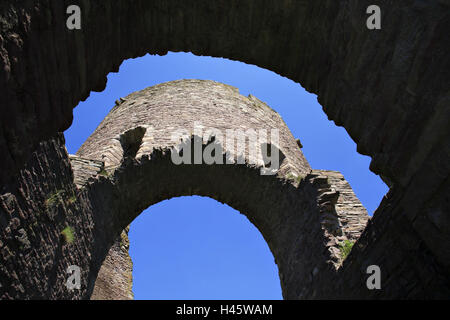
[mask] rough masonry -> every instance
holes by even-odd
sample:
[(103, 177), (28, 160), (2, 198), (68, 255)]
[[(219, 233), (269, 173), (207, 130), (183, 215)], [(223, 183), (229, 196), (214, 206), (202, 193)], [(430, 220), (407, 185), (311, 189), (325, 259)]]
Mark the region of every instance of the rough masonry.
[[(0, 3), (0, 84), (2, 100), (0, 107), (0, 161), (2, 280), (2, 297), (62, 297), (64, 289), (51, 286), (61, 280), (56, 277), (44, 282), (44, 275), (66, 268), (58, 262), (65, 249), (56, 242), (66, 225), (74, 224), (75, 233), (84, 233), (85, 245), (78, 244), (70, 251), (74, 261), (81, 257), (95, 269), (101, 264), (90, 256), (82, 256), (93, 241), (105, 243), (94, 248), (109, 247), (109, 239), (91, 238), (104, 221), (89, 220), (101, 199), (93, 202), (73, 201), (72, 171), (59, 133), (68, 128), (72, 120), (72, 109), (92, 91), (104, 89), (107, 72), (116, 71), (124, 59), (141, 56), (147, 53), (164, 54), (168, 51), (189, 51), (195, 54), (230, 58), (272, 70), (299, 83), (309, 91), (315, 93), (329, 118), (346, 129), (358, 146), (358, 151), (372, 157), (371, 169), (389, 184), (390, 190), (359, 238), (351, 253), (338, 271), (338, 280), (334, 284), (343, 297), (376, 298), (449, 298), (450, 274), (449, 158), (450, 152), (449, 137), (450, 61), (448, 54), (450, 43), (450, 4), (448, 0), (416, 1), (412, 0), (378, 1), (383, 14), (381, 30), (367, 30), (365, 9), (374, 2), (367, 0), (232, 1), (226, 0), (189, 2), (180, 0), (158, 1), (135, 0), (76, 1), (54, 0), (24, 1), (7, 0)], [(368, 292), (359, 280), (369, 264), (378, 264), (384, 272), (385, 290)], [(65, 29), (65, 10), (69, 4), (78, 4), (82, 9), (83, 26), (78, 32)], [(38, 276), (17, 275), (31, 263)], [(83, 210), (81, 215), (65, 215), (66, 210)], [(88, 193), (95, 191), (88, 188), (77, 196), (90, 199)], [(37, 239), (44, 239), (45, 245), (31, 246)], [(109, 178), (100, 175), (104, 185), (108, 185)], [(85, 285), (93, 283), (94, 271)], [(87, 297), (80, 293), (74, 297)]]
[[(341, 262), (339, 244), (348, 239), (356, 240), (367, 223), (368, 214), (340, 173), (312, 171), (294, 138), (279, 115), (264, 103), (252, 96), (246, 97), (240, 95), (237, 88), (210, 81), (182, 80), (158, 85), (122, 98), (83, 145), (72, 159), (88, 159), (95, 174), (99, 172), (98, 162), (102, 161), (106, 176), (115, 176), (116, 171), (125, 170), (126, 164), (135, 161), (135, 166), (145, 167), (149, 158), (150, 167), (155, 150), (172, 149), (180, 143), (171, 137), (180, 129), (189, 131), (188, 139), (198, 131), (203, 144), (207, 145), (210, 134), (215, 134), (214, 142), (223, 146), (222, 152), (237, 160), (239, 156), (238, 137), (229, 144), (225, 134), (231, 130), (245, 133), (264, 129), (269, 139), (273, 129), (278, 130), (281, 166), (274, 177), (255, 175), (245, 179), (245, 170), (253, 171), (249, 150), (250, 144), (261, 144), (261, 141), (253, 141), (251, 135), (246, 136), (244, 153), (245, 165), (218, 163), (214, 169), (195, 164), (176, 166), (162, 172), (172, 181), (169, 186), (157, 184), (157, 180), (150, 178), (144, 170), (132, 180), (127, 178), (126, 186), (116, 186), (120, 190), (127, 190), (128, 197), (124, 211), (116, 214), (127, 215), (126, 225), (151, 203), (150, 193), (156, 193), (159, 200), (187, 194), (205, 195), (226, 203), (241, 211), (255, 224), (269, 244), (279, 266), (285, 297), (296, 298), (297, 293), (287, 293), (288, 282), (302, 282), (311, 284), (310, 275), (331, 265), (338, 269)], [(98, 287), (110, 286), (119, 276), (104, 266), (97, 281), (107, 277)], [(307, 176), (315, 183), (316, 190), (298, 186)], [(115, 244), (106, 261), (107, 266), (111, 258), (124, 250)], [(133, 143), (137, 146), (131, 159), (127, 158), (127, 151)], [(75, 180), (90, 170), (74, 169)], [(110, 264), (130, 270), (129, 264), (117, 262)], [(137, 132), (141, 127), (142, 131), (126, 141), (125, 137), (131, 132)], [(118, 225), (111, 232), (116, 234), (124, 225)], [(110, 291), (118, 291), (122, 286), (114, 286)], [(294, 257), (290, 256), (289, 252), (295, 252)], [(121, 291), (127, 292), (128, 286)], [(230, 172), (237, 167), (237, 172)], [(299, 279), (291, 280), (294, 276)]]
[[(298, 144), (279, 115), (264, 103), (252, 96), (244, 97), (235, 88), (212, 81), (192, 80), (182, 80), (162, 84), (134, 93), (120, 100), (75, 155), (58, 154), (65, 166), (67, 180), (58, 187), (52, 187), (46, 192), (35, 192), (44, 198), (37, 211), (26, 202), (7, 212), (28, 212), (34, 222), (29, 226), (18, 226), (6, 235), (4, 250), (11, 251), (2, 270), (2, 281), (10, 281), (9, 286), (4, 286), (3, 298), (13, 297), (36, 298), (28, 295), (37, 280), (29, 267), (17, 270), (17, 260), (24, 259), (24, 263), (40, 263), (42, 254), (33, 249), (39, 239), (34, 228), (46, 227), (57, 232), (49, 241), (62, 248), (59, 255), (54, 256), (51, 264), (59, 266), (52, 271), (61, 273), (42, 295), (52, 298), (84, 298), (103, 299), (131, 299), (131, 261), (128, 255), (127, 225), (146, 208), (157, 202), (177, 196), (190, 195), (207, 196), (228, 204), (241, 212), (259, 229), (270, 248), (278, 266), (283, 295), (287, 299), (327, 297), (330, 293), (323, 290), (333, 283), (344, 259), (339, 247), (346, 240), (357, 240), (367, 223), (368, 215), (341, 174), (332, 171), (312, 170), (304, 157)], [(172, 152), (179, 152), (178, 145), (194, 145), (197, 140), (202, 149), (220, 145), (222, 163), (177, 164), (173, 162)], [(81, 266), (85, 276), (81, 295), (64, 289), (64, 266), (69, 263)], [(273, 174), (261, 174), (267, 164), (250, 151), (252, 146), (262, 154), (262, 145), (271, 145), (271, 153), (279, 152), (280, 165)], [(244, 149), (239, 149), (238, 136), (232, 142), (219, 134), (237, 130), (244, 133)], [(12, 195), (3, 199), (2, 204), (16, 203), (18, 195)], [(267, 136), (252, 140), (252, 130), (266, 132)], [(32, 235), (26, 248), (17, 234)], [(61, 221), (58, 228), (53, 220), (44, 224), (42, 216), (47, 219), (57, 216)], [(172, 138), (179, 129), (186, 129), (187, 137)], [(64, 234), (68, 227), (72, 229), (73, 239), (68, 239)], [(36, 184), (46, 186), (46, 179), (40, 180), (38, 174)], [(29, 190), (30, 186), (25, 179), (20, 188)], [(272, 139), (271, 130), (278, 130), (278, 139)], [(235, 158), (235, 163), (226, 164), (226, 158)], [(33, 165), (26, 173), (32, 176), (35, 172)]]

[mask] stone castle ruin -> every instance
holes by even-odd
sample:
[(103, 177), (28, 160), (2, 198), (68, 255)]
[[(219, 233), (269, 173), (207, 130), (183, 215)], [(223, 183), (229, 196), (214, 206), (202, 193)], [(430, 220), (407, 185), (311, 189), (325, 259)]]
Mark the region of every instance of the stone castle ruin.
[[(132, 278), (126, 227), (147, 207), (171, 197), (190, 195), (207, 196), (227, 204), (244, 214), (261, 232), (276, 260), (284, 299), (437, 299), (450, 297), (449, 137), (450, 71), (450, 3), (446, 0), (422, 2), (407, 0), (377, 2), (383, 13), (381, 29), (366, 29), (368, 1), (301, 0), (288, 2), (267, 0), (260, 2), (236, 0), (197, 1), (195, 6), (186, 1), (66, 0), (8, 1), (0, 3), (0, 89), (2, 93), (0, 135), (0, 299), (130, 299)], [(72, 123), (72, 109), (92, 91), (104, 90), (107, 72), (116, 71), (123, 60), (148, 54), (164, 54), (168, 51), (189, 51), (195, 54), (229, 58), (258, 65), (292, 79), (316, 95), (329, 119), (344, 127), (358, 146), (358, 152), (372, 157), (371, 168), (391, 187), (371, 219), (340, 172), (311, 169), (298, 144), (279, 115), (254, 96), (244, 97), (235, 88), (212, 81), (182, 80), (160, 84), (121, 98), (74, 156), (67, 154), (62, 133)], [(82, 11), (81, 29), (66, 29), (66, 8), (75, 3)], [(368, 267), (376, 265), (381, 271), (381, 289), (367, 288)], [(244, 149), (231, 143), (226, 131), (247, 132)], [(69, 267), (79, 266), (79, 286), (68, 288)], [(349, 255), (342, 255), (341, 244), (354, 243)], [(173, 158), (193, 161), (176, 163)]]
[[(278, 265), (284, 296), (290, 299), (312, 297), (313, 283), (332, 281), (333, 277), (343, 260), (339, 244), (346, 240), (356, 240), (367, 224), (368, 218), (367, 213), (341, 174), (332, 171), (312, 170), (303, 155), (296, 141), (279, 115), (257, 98), (241, 96), (236, 88), (210, 81), (184, 80), (162, 84), (130, 95), (112, 109), (108, 115), (75, 155), (70, 156), (75, 180), (80, 190), (93, 183), (89, 179), (104, 171), (104, 175), (113, 181), (113, 194), (119, 194), (126, 190), (125, 198), (108, 204), (103, 210), (114, 221), (121, 221), (119, 225), (111, 227), (110, 234), (117, 235), (146, 207), (161, 200), (183, 195), (196, 195), (207, 196), (228, 204), (243, 213), (262, 233), (273, 253)], [(228, 164), (224, 161), (210, 165), (204, 164), (174, 164), (170, 155), (177, 145), (169, 138), (177, 127), (194, 128), (194, 123), (202, 123), (205, 128), (212, 127), (225, 132), (231, 129), (250, 129), (277, 128), (280, 132), (279, 147), (284, 159), (276, 175), (270, 176), (262, 175), (259, 167), (252, 164), (247, 146), (244, 164)], [(120, 244), (127, 237), (122, 233), (118, 244), (113, 246), (101, 270), (94, 292), (107, 292), (109, 297), (130, 296), (130, 257), (117, 262), (115, 257), (122, 257), (126, 251)], [(123, 136), (136, 131), (140, 128), (153, 128), (134, 135), (135, 140), (127, 139), (128, 145), (136, 145), (132, 155), (127, 155), (127, 150), (133, 149), (125, 145)], [(121, 281), (126, 287), (117, 286), (118, 275), (115, 270), (126, 270)], [(302, 292), (289, 283), (303, 283)], [(229, 150), (228, 145), (223, 148), (222, 158)], [(115, 209), (122, 202), (125, 207), (119, 211)], [(209, 144), (205, 138), (204, 147)], [(101, 294), (93, 297), (104, 298)]]

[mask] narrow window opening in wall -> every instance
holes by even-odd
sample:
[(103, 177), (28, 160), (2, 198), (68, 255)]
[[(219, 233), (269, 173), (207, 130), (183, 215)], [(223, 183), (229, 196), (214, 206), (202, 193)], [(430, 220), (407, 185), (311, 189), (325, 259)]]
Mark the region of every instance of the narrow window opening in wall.
[[(124, 61), (118, 73), (109, 74), (106, 90), (99, 93), (92, 92), (88, 99), (75, 108), (73, 125), (65, 132), (67, 150), (73, 155), (99, 124), (118, 100), (133, 92), (164, 82), (182, 79), (204, 79), (217, 81), (237, 87), (243, 95), (251, 94), (266, 103), (280, 114), (295, 137), (301, 139), (302, 150), (312, 168), (341, 171), (371, 216), (388, 188), (379, 177), (369, 171), (370, 158), (357, 153), (355, 144), (343, 128), (335, 126), (325, 115), (314, 94), (307, 93), (299, 84), (267, 70), (239, 62), (216, 58), (195, 56), (189, 53), (170, 53), (165, 56), (147, 56)], [(223, 210), (231, 212), (230, 208), (212, 200), (208, 204), (208, 213), (218, 221), (205, 220), (201, 218), (189, 218), (189, 211), (204, 215), (203, 208), (193, 201), (194, 197), (176, 198), (176, 207), (170, 206), (171, 201), (164, 201), (146, 210), (153, 213), (147, 216), (173, 217), (180, 226), (167, 225), (167, 232), (155, 239), (157, 245), (150, 245), (148, 240), (140, 239), (134, 232), (140, 229), (155, 237), (159, 234), (151, 221), (143, 218), (147, 214), (142, 214), (132, 223), (130, 233), (130, 251), (133, 259), (134, 293), (136, 299), (157, 298), (189, 298), (272, 299), (281, 298), (278, 275), (271, 254), (259, 261), (255, 255), (260, 250), (269, 249), (263, 239), (254, 249), (247, 248), (244, 255), (247, 259), (243, 262), (239, 257), (225, 254), (228, 252), (244, 252), (243, 243), (248, 240), (231, 229), (226, 238), (213, 225), (220, 226), (220, 215), (213, 213)], [(179, 240), (179, 233), (196, 228), (207, 231), (211, 238), (207, 240), (203, 232), (192, 232), (189, 246), (204, 245), (218, 241), (222, 244), (207, 252), (217, 254), (216, 264), (208, 260), (206, 251), (196, 250), (176, 261), (170, 259), (175, 255), (184, 255), (183, 248), (176, 248), (169, 240)], [(125, 157), (135, 157), (145, 133), (144, 127), (123, 135), (120, 141)], [(258, 270), (263, 267), (271, 270), (252, 285), (245, 281), (246, 273), (241, 268), (244, 264), (251, 270)], [(198, 263), (198, 267), (192, 267), (189, 278), (183, 279), (174, 276), (174, 271), (183, 274), (187, 263)], [(206, 290), (204, 296), (196, 289), (206, 288), (206, 283), (217, 289), (216, 294)], [(209, 277), (202, 272), (201, 263), (211, 263)], [(239, 228), (255, 228), (245, 219), (238, 223)], [(158, 278), (165, 287), (164, 295), (154, 284)], [(232, 275), (224, 275), (225, 270), (237, 278), (235, 282), (229, 280)], [(279, 287), (274, 288), (274, 280)], [(156, 209), (160, 214), (154, 215)]]
[(131, 159), (135, 157), (142, 143), (142, 140), (147, 129), (143, 127), (138, 127), (127, 131), (120, 136), (120, 141), (123, 151), (123, 159)]

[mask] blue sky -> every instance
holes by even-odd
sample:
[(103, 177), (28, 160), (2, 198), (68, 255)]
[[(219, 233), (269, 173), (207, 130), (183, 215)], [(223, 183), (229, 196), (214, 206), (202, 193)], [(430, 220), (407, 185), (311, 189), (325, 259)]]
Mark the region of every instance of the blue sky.
[[(161, 202), (147, 209), (132, 223), (129, 235), (130, 241), (130, 252), (133, 262), (133, 291), (136, 299), (282, 299), (277, 269), (272, 254), (258, 230), (239, 212), (210, 198), (193, 196), (177, 198)], [(189, 53), (170, 53), (164, 56), (147, 55), (143, 57), (124, 61), (118, 73), (109, 73), (106, 89), (100, 93), (92, 92), (89, 98), (74, 109), (74, 120), (72, 126), (65, 132), (67, 151), (74, 154), (114, 105), (114, 101), (131, 93), (159, 83), (181, 79), (209, 79), (238, 87), (242, 95), (251, 94), (265, 102), (280, 114), (296, 138), (300, 138), (305, 156), (313, 168), (340, 171), (350, 183), (356, 194), (371, 215), (388, 189), (378, 176), (369, 171), (370, 158), (357, 153), (355, 144), (342, 127), (337, 127), (329, 120), (318, 103), (316, 95), (306, 92), (301, 85), (270, 71), (251, 65), (225, 59), (195, 56)]]

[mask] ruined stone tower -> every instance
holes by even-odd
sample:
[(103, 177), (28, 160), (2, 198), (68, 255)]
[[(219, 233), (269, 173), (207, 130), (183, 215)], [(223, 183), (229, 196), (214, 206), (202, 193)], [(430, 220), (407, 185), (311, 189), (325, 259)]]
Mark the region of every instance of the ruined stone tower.
[[(228, 203), (247, 215), (263, 234), (276, 259), (285, 298), (350, 298), (367, 299), (450, 298), (450, 210), (449, 111), (450, 63), (449, 54), (450, 4), (448, 0), (428, 1), (377, 1), (383, 16), (380, 31), (366, 28), (368, 0), (353, 1), (310, 0), (288, 1), (266, 0), (261, 6), (254, 1), (186, 1), (50, 0), (18, 1), (4, 0), (0, 6), (0, 86), (2, 98), (0, 115), (0, 298), (88, 299), (92, 294), (97, 275), (107, 253), (131, 220), (146, 207), (169, 196), (203, 194)], [(229, 58), (271, 70), (300, 84), (308, 91), (316, 94), (328, 118), (344, 128), (356, 143), (358, 152), (371, 157), (371, 170), (382, 177), (391, 188), (364, 229), (357, 218), (360, 206), (345, 209), (347, 203), (354, 203), (351, 190), (341, 175), (335, 172), (310, 170), (288, 134), (281, 136), (288, 144), (280, 149), (286, 157), (278, 175), (260, 176), (260, 169), (266, 166), (260, 160), (237, 166), (173, 165), (170, 155), (173, 144), (154, 141), (160, 147), (147, 154), (154, 142), (148, 139), (147, 121), (124, 114), (134, 128), (118, 127), (105, 134), (105, 138), (118, 140), (97, 144), (99, 150), (107, 145), (111, 152), (98, 154), (87, 143), (78, 155), (68, 157), (62, 134), (72, 123), (72, 109), (92, 92), (104, 90), (107, 73), (116, 71), (124, 60), (149, 54), (165, 54), (169, 51), (184, 51), (200, 55)], [(83, 17), (81, 30), (68, 30), (65, 24), (66, 8), (75, 3), (79, 3)], [(366, 270), (369, 265), (378, 265), (382, 271), (382, 289), (368, 291)], [(81, 266), (81, 290), (67, 291), (67, 269), (72, 265)], [(352, 236), (358, 239), (344, 262), (338, 258), (336, 243)], [(259, 114), (252, 99), (239, 98), (251, 113)], [(242, 180), (241, 195), (228, 192), (237, 178)], [(103, 292), (104, 296), (127, 296), (125, 285), (119, 292)], [(274, 209), (264, 214), (258, 204), (263, 196), (261, 205), (270, 206)], [(129, 107), (130, 101), (119, 101), (118, 110)], [(125, 269), (118, 282), (128, 283)], [(208, 112), (202, 104), (200, 118)], [(160, 124), (153, 124), (155, 128), (166, 129)], [(218, 177), (224, 184), (214, 184)], [(251, 119), (241, 110), (244, 119)]]
[[(337, 172), (311, 170), (296, 141), (279, 115), (264, 103), (252, 96), (246, 97), (239, 94), (238, 89), (212, 81), (182, 80), (162, 84), (134, 93), (117, 101), (115, 106), (71, 160), (77, 186), (81, 189), (100, 173), (113, 181), (113, 193), (120, 193), (121, 202), (106, 211), (112, 220), (109, 233), (116, 235), (144, 209), (156, 201), (170, 198), (174, 196), (194, 194), (209, 196), (233, 206), (248, 217), (262, 233), (278, 263), (284, 296), (291, 299), (313, 297), (315, 284), (330, 281), (343, 261), (338, 245), (345, 240), (357, 240), (369, 217), (343, 177)], [(131, 298), (131, 261), (127, 256), (126, 233), (122, 234), (109, 253), (100, 272), (93, 298)], [(213, 144), (220, 147), (224, 158), (222, 162), (206, 165), (202, 162), (174, 165), (171, 154), (183, 139), (175, 133), (184, 133), (190, 147), (196, 136), (203, 148)], [(270, 146), (275, 142), (280, 164), (274, 172), (263, 172), (265, 161), (250, 152), (253, 146), (261, 153), (263, 138)], [(245, 140), (244, 151), (239, 155), (238, 136), (228, 138), (237, 132), (243, 133)], [(237, 160), (241, 157), (241, 163), (225, 163), (230, 157)], [(270, 141), (275, 130), (279, 141)], [(256, 135), (262, 132), (265, 137), (252, 137), (252, 133)], [(194, 152), (195, 144), (190, 150)]]

